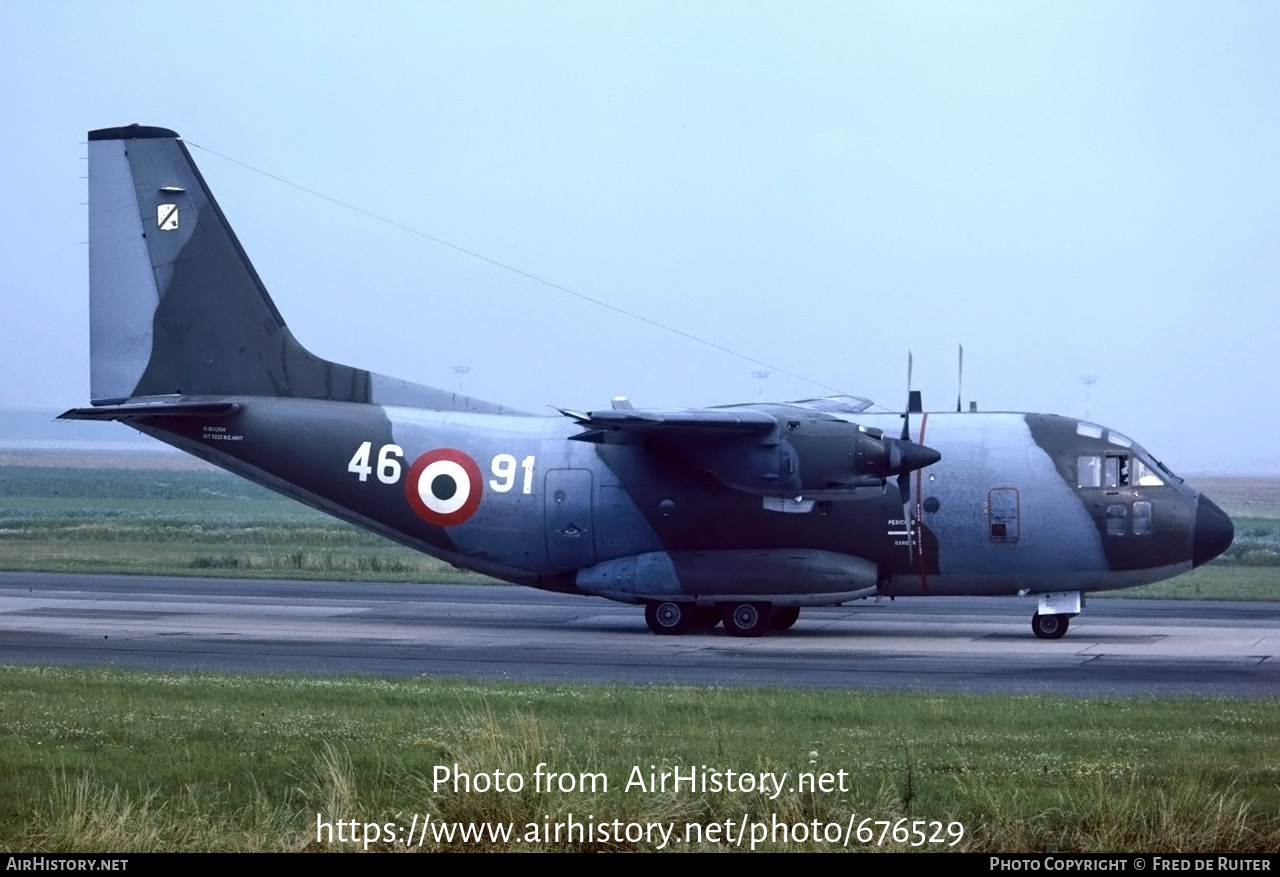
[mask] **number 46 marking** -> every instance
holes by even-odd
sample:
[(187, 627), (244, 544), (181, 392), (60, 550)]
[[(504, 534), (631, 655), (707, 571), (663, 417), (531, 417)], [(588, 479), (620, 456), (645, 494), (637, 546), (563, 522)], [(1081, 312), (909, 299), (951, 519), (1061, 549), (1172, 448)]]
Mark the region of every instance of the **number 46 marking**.
[[(377, 477), (383, 484), (394, 484), (400, 479), (402, 466), (399, 459), (403, 457), (403, 450), (396, 444), (386, 444), (379, 449), (377, 460)], [(366, 481), (373, 468), (370, 464), (371, 442), (367, 441), (360, 445), (347, 467), (349, 472), (356, 474), (361, 482)]]
[[(394, 444), (382, 445), (377, 454), (376, 462), (371, 464), (372, 442), (366, 441), (359, 446), (348, 464), (347, 471), (358, 476), (361, 482), (367, 481), (369, 475), (376, 472), (378, 480), (385, 484), (396, 484), (402, 475), (403, 448)], [(491, 470), (495, 478), (489, 480), (489, 485), (494, 491), (504, 493), (511, 490), (516, 480), (517, 460), (512, 454), (497, 454), (491, 461)], [(535, 462), (535, 457), (531, 455), (524, 458), (518, 465), (523, 470), (522, 493), (531, 495)]]

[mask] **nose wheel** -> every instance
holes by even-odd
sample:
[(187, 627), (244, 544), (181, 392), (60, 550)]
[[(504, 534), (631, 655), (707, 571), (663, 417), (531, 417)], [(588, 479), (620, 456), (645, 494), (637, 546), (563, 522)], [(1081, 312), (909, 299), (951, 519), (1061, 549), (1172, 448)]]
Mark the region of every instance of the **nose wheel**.
[(1084, 594), (1078, 591), (1046, 592), (1039, 594), (1039, 606), (1031, 621), (1032, 630), (1037, 638), (1050, 640), (1062, 638), (1068, 630), (1070, 619), (1080, 613), (1085, 605)]
[(1068, 629), (1071, 616), (1066, 614), (1042, 614), (1038, 613), (1032, 616), (1031, 625), (1036, 637), (1043, 639), (1058, 639), (1065, 635)]

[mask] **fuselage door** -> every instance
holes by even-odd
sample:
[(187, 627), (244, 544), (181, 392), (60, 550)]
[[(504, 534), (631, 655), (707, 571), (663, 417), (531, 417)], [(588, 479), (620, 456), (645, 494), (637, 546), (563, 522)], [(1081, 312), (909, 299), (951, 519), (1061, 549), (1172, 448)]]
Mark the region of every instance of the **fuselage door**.
[(592, 508), (592, 473), (584, 469), (551, 469), (546, 472), (544, 500), (548, 557), (553, 567), (559, 569), (578, 569), (590, 566), (595, 562), (594, 535)]
[(987, 504), (987, 537), (989, 542), (995, 544), (1017, 544), (1021, 537), (1021, 516), (1020, 493), (1017, 488), (1007, 487), (998, 487), (989, 490)]

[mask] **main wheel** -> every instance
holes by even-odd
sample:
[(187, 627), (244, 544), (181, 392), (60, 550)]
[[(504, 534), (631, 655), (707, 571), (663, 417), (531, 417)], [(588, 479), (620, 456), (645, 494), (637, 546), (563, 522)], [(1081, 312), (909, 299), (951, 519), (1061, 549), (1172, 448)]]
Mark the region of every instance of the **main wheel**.
[(692, 606), (686, 606), (678, 602), (670, 601), (648, 602), (645, 606), (645, 620), (652, 633), (663, 635), (679, 635), (688, 631), (692, 625)]
[(796, 622), (800, 614), (800, 607), (774, 607), (771, 628), (776, 631), (782, 631), (790, 629)]
[(1045, 639), (1059, 639), (1067, 632), (1071, 616), (1064, 614), (1037, 614), (1033, 615), (1031, 623), (1033, 631), (1038, 638)]
[(724, 605), (722, 617), (726, 632), (733, 636), (755, 637), (762, 636), (770, 630), (774, 608), (768, 603), (732, 603)]

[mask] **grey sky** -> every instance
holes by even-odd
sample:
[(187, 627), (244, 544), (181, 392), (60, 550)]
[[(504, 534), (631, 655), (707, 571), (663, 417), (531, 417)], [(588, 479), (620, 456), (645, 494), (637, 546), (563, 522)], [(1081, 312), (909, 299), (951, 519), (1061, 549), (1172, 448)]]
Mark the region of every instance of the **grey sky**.
[[(956, 344), (966, 345), (965, 394), (985, 407), (1084, 415), (1083, 375), (1094, 375), (1092, 417), (1138, 439), (1177, 471), (1280, 472), (1275, 401), (1280, 223), (1280, 6), (1273, 3), (924, 4), (568, 3), (10, 3), (0, 14), (0, 63), (7, 134), (0, 143), (0, 255), (7, 270), (0, 324), (0, 406), (68, 407), (86, 402), (88, 365), (83, 140), (87, 129), (136, 122), (173, 128), (190, 142), (394, 221), (893, 409), (904, 404), (907, 348), (928, 408), (954, 407)], [(424, 383), (456, 387), (455, 365), (468, 365), (466, 392), (532, 410), (603, 407), (614, 393), (644, 405), (692, 406), (754, 400), (756, 366), (625, 318), (297, 190), (195, 147), (192, 152), (295, 335), (320, 355)], [(763, 383), (767, 397), (798, 398), (827, 391), (776, 372)]]

